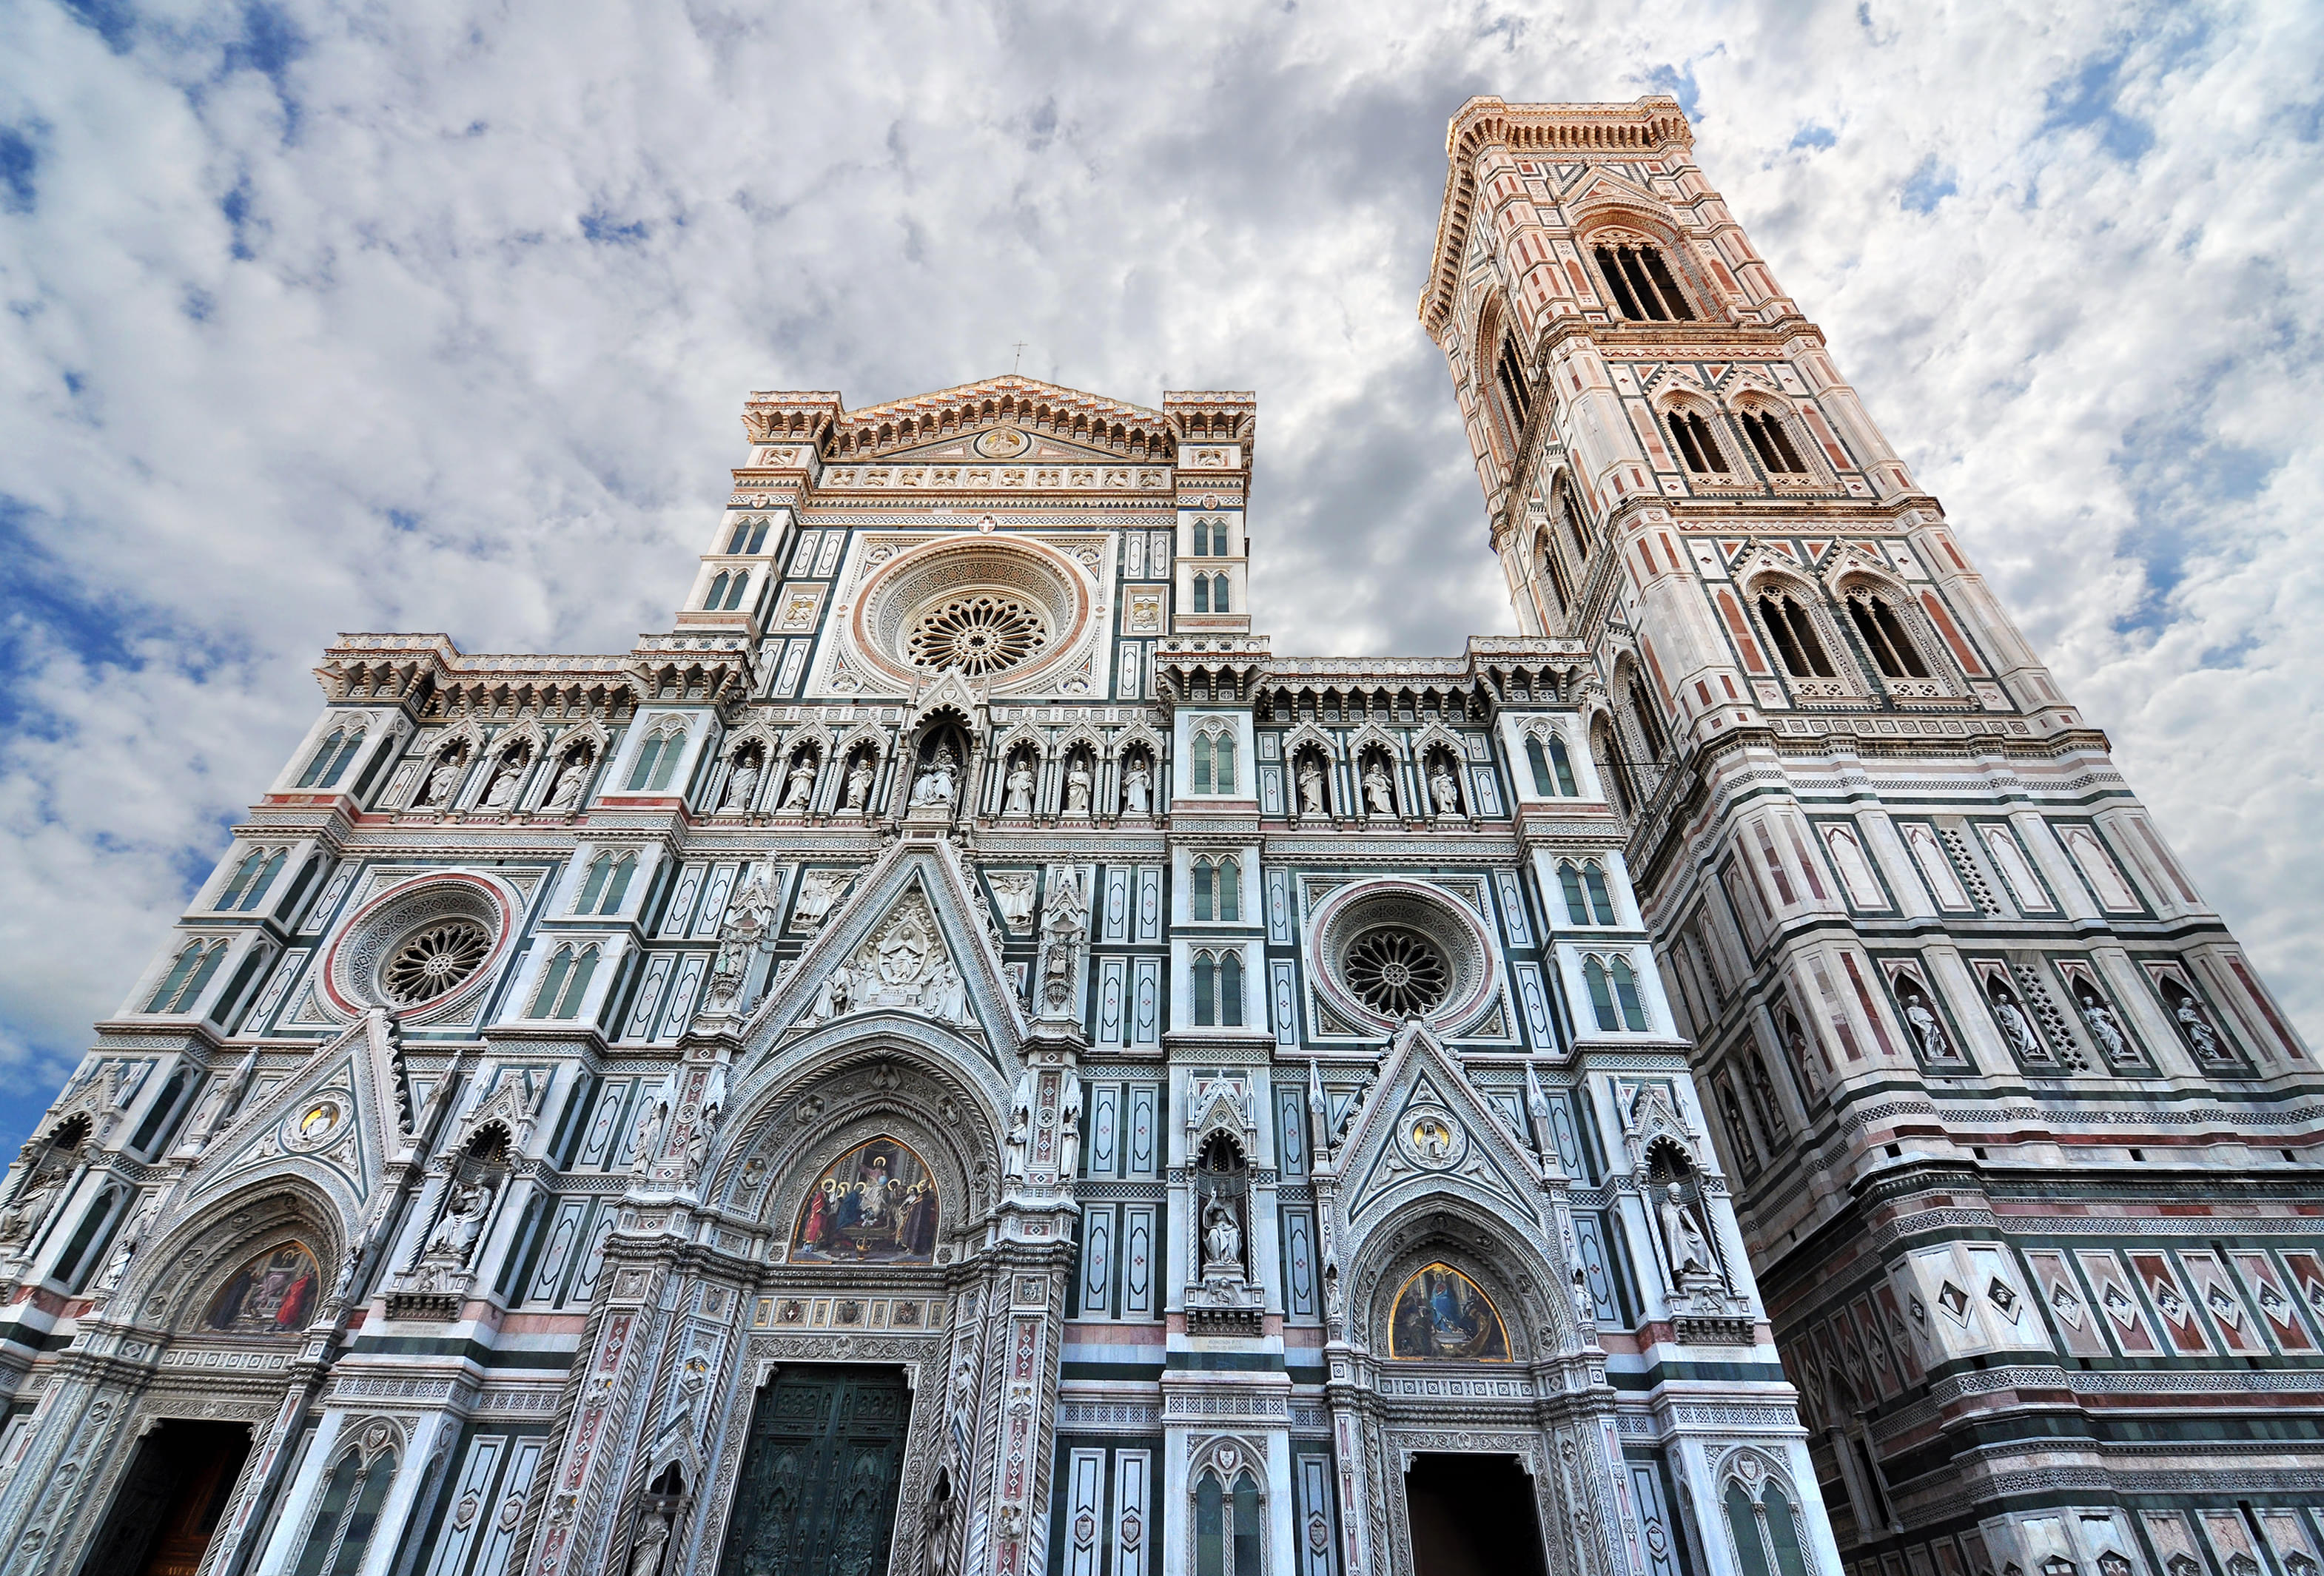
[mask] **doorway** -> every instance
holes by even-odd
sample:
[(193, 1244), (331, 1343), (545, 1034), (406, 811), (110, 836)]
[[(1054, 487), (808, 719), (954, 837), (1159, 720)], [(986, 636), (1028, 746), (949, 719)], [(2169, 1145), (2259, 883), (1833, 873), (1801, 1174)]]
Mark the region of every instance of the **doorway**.
[(720, 1565), (721, 1576), (879, 1576), (887, 1570), (909, 1413), (909, 1393), (901, 1369), (844, 1365), (797, 1365), (784, 1367), (757, 1399)]
[(1418, 1454), (1406, 1475), (1406, 1502), (1416, 1576), (1546, 1576), (1533, 1481), (1515, 1455)]
[(247, 1424), (167, 1419), (140, 1439), (106, 1520), (79, 1568), (82, 1576), (195, 1576), (234, 1489), (252, 1443)]

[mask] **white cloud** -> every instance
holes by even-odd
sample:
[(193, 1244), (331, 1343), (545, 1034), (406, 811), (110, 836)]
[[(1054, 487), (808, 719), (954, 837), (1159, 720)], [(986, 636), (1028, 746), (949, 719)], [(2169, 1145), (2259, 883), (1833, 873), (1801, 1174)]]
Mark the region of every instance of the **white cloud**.
[(1164, 386), (1255, 388), (1261, 397), (1255, 604), (1281, 651), (1439, 651), (1508, 623), (1443, 366), (1412, 316), (1434, 233), (1446, 118), (1466, 96), (1617, 99), (1674, 82), (1698, 111), (1699, 159), (2089, 715), (2113, 731), (2125, 768), (2311, 1034), (2324, 1036), (2317, 619), (2298, 512), (2317, 477), (2318, 275), (2316, 14), (2293, 7), (1562, 6), (1094, 7), (603, 8), (36, 4), (19, 8), (0, 90), (0, 419), (14, 440), (4, 478), (9, 742), (0, 760), (0, 1065), (18, 1128), (152, 952), (189, 886), (312, 715), (311, 660), (336, 629), (447, 629), (470, 649), (616, 650), (667, 619), (722, 499), (749, 387), (838, 387), (858, 404), (999, 371), (1024, 339), (1027, 372), (1150, 403)]

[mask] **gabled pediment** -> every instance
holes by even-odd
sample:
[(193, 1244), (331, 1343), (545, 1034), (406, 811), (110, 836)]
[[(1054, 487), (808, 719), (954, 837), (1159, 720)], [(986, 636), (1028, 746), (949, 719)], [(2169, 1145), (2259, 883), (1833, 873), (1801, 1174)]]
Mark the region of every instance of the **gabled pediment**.
[(1527, 1221), (1536, 1216), (1540, 1168), (1469, 1083), (1458, 1062), (1424, 1027), (1414, 1023), (1401, 1031), (1362, 1110), (1349, 1130), (1339, 1158), (1350, 1228), (1360, 1231), (1368, 1219), (1382, 1214), (1409, 1196), (1447, 1189), (1467, 1194), (1514, 1221)]
[(1014, 991), (1001, 965), (989, 908), (973, 888), (951, 843), (940, 841), (900, 843), (860, 876), (850, 896), (825, 919), (817, 938), (761, 1003), (742, 1033), (753, 1063), (769, 1048), (798, 1033), (853, 1018), (893, 1014), (927, 1021), (977, 1046), (994, 1067), (1013, 1066), (1027, 1030)]
[(953, 438), (888, 452), (881, 456), (881, 465), (1121, 465), (1123, 457), (1098, 447), (1068, 442), (1045, 434), (1025, 431), (1006, 419), (995, 419)]
[(1649, 211), (1659, 211), (1664, 205), (1662, 200), (1640, 186), (1601, 166), (1593, 165), (1574, 187), (1560, 194), (1560, 201), (1570, 207), (1611, 203), (1644, 207)]
[(342, 1187), (352, 1204), (358, 1207), (382, 1181), (388, 1165), (410, 1147), (409, 1099), (391, 1019), (376, 1009), (319, 1045), (300, 1068), (273, 1089), (249, 1101), (206, 1146), (190, 1175), (195, 1196), (216, 1193), (266, 1170), (293, 1166), (310, 1175), (319, 1172)]

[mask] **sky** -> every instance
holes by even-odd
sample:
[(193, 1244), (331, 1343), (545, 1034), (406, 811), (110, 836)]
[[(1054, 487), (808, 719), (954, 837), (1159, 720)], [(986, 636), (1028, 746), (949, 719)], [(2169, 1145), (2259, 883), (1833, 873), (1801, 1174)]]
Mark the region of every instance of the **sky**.
[(750, 388), (838, 389), (853, 406), (1021, 370), (1150, 406), (1166, 387), (1258, 392), (1252, 609), (1279, 654), (1434, 654), (1512, 627), (1443, 361), (1416, 321), (1443, 183), (1445, 122), (1466, 97), (1614, 101), (1672, 92), (1694, 119), (1697, 160), (2089, 720), (2312, 1041), (2324, 1033), (2324, 575), (2297, 533), (2324, 480), (2324, 205), (2318, 205), (2324, 7), (2298, 4), (1617, 4), (666, 5), (0, 0), (0, 1156), (18, 1142), (152, 955), (319, 705), (311, 669), (336, 631), (446, 631), (470, 651), (613, 651), (667, 624), (724, 503)]

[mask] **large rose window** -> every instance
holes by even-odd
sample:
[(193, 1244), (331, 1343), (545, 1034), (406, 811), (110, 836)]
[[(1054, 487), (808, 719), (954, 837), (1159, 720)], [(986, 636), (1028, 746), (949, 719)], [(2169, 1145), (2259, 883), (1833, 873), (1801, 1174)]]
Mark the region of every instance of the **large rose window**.
[(1042, 610), (1027, 599), (992, 591), (979, 591), (945, 600), (921, 614), (907, 639), (908, 654), (915, 666), (933, 671), (956, 669), (979, 676), (1015, 668), (1037, 656), (1049, 644), (1049, 631)]

